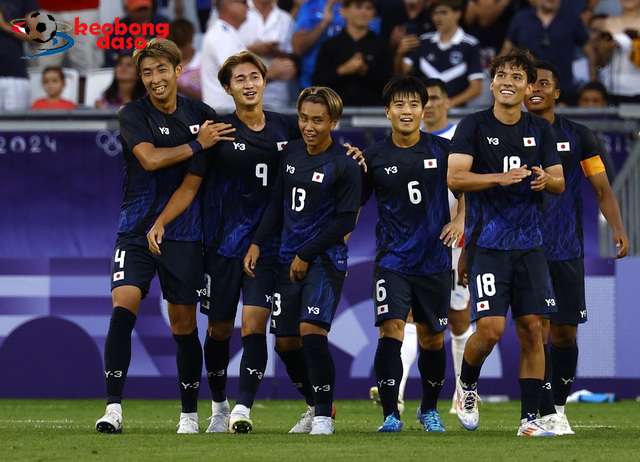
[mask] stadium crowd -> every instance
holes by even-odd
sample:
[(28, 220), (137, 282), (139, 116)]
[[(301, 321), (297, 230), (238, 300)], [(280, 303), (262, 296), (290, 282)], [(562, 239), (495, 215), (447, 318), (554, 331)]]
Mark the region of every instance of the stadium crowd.
[[(29, 44), (11, 28), (10, 20), (36, 10), (54, 14), (56, 22), (71, 24), (79, 17), (84, 23), (121, 21), (126, 24), (138, 23), (169, 24), (168, 35), (182, 50), (184, 71), (179, 82), (180, 92), (202, 100), (220, 112), (231, 111), (234, 105), (217, 80), (217, 72), (226, 58), (242, 50), (254, 51), (268, 64), (265, 107), (273, 110), (291, 106), (300, 90), (313, 84), (333, 87), (350, 107), (380, 107), (382, 86), (392, 75), (411, 74), (427, 79), (438, 78), (445, 82), (454, 107), (486, 107), (491, 101), (487, 68), (492, 58), (516, 47), (530, 50), (536, 58), (551, 62), (560, 72), (562, 104), (585, 107), (601, 107), (627, 102), (640, 102), (640, 0), (209, 0), (124, 0), (120, 2), (44, 0), (0, 0), (0, 106), (3, 110), (52, 109), (73, 109), (79, 104), (114, 109), (139, 96), (142, 86), (136, 82), (129, 51), (98, 48), (95, 35), (75, 35), (75, 44), (67, 52), (29, 60), (22, 59)], [(76, 70), (81, 82), (98, 68), (113, 67), (113, 79), (96, 101), (85, 101), (83, 82), (75, 103), (61, 98), (65, 83), (63, 68)], [(38, 99), (28, 76), (39, 71), (44, 96)]]

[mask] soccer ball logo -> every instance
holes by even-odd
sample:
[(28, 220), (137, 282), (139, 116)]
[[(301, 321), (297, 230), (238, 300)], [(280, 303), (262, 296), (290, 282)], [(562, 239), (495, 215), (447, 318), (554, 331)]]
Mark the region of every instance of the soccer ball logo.
[(29, 39), (35, 42), (43, 44), (49, 42), (56, 36), (57, 30), (57, 25), (55, 19), (52, 15), (42, 13), (37, 11), (29, 14), (25, 19), (25, 24), (24, 29)]

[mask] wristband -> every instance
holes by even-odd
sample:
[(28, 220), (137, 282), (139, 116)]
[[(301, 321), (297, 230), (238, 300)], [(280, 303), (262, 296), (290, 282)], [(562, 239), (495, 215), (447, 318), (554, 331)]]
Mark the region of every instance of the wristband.
[(194, 154), (202, 150), (203, 148), (199, 141), (198, 142), (197, 139), (188, 143), (188, 146), (192, 149), (192, 153)]

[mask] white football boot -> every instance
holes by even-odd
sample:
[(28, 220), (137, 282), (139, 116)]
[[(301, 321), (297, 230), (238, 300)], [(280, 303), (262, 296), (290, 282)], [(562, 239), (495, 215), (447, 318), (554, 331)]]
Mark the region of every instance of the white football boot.
[(308, 433), (311, 435), (331, 435), (335, 433), (333, 420), (331, 417), (323, 416), (317, 416), (313, 418), (311, 431)]
[(181, 413), (178, 425), (177, 434), (199, 434), (199, 422), (197, 413)]
[(310, 433), (312, 429), (313, 420), (315, 416), (315, 408), (309, 405), (305, 413), (303, 413), (297, 423), (292, 427), (288, 433), (294, 434), (303, 433)]
[(206, 433), (224, 433), (228, 432), (229, 424), (230, 410), (230, 406), (227, 400), (219, 403), (212, 401), (212, 414), (210, 418), (209, 417), (210, 422), (206, 431)]
[(252, 431), (253, 427), (252, 421), (250, 417), (250, 409), (243, 405), (236, 404), (231, 412), (229, 419), (229, 431), (232, 433), (248, 433)]
[(123, 426), (123, 420), (121, 404), (117, 403), (114, 403), (107, 405), (105, 413), (101, 418), (97, 420), (95, 426), (97, 432), (104, 433), (118, 433), (122, 432)]

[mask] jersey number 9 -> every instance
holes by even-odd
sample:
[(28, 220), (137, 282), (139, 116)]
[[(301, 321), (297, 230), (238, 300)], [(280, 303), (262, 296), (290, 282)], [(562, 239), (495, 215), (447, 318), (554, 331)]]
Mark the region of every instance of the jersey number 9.
[(255, 170), (255, 174), (257, 178), (262, 180), (262, 186), (266, 187), (268, 183), (268, 168), (267, 164), (263, 163), (258, 163), (260, 164), (256, 164)]

